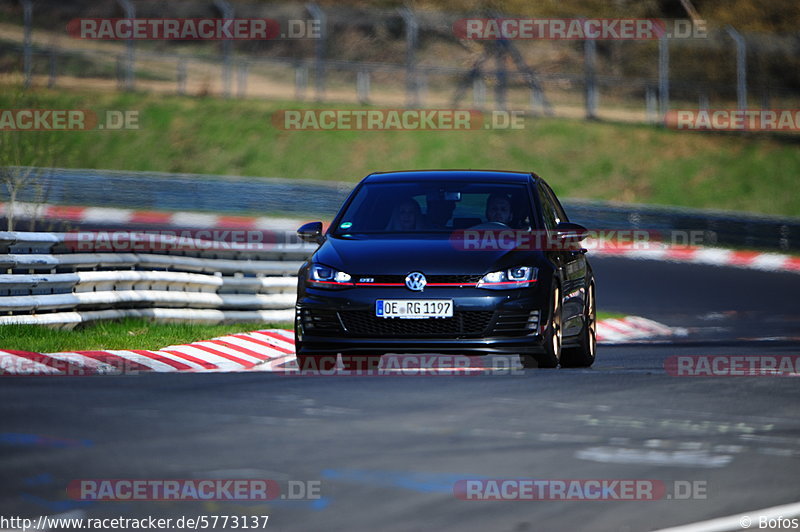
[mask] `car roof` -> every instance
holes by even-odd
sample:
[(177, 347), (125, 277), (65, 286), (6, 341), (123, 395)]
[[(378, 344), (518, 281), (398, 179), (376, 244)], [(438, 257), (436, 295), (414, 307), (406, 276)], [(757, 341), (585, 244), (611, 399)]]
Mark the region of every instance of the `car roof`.
[(478, 182), (487, 181), (510, 183), (525, 183), (534, 178), (534, 174), (527, 172), (497, 171), (492, 170), (452, 169), (454, 170), (423, 170), (380, 172), (371, 174), (364, 178), (363, 182), (390, 182), (413, 181), (423, 179), (450, 181), (474, 181)]

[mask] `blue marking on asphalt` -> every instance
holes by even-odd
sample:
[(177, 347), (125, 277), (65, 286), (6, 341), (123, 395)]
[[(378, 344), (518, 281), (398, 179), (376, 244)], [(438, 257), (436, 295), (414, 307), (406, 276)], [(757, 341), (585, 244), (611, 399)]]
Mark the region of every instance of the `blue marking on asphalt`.
[(284, 505), (307, 506), (316, 511), (321, 511), (328, 507), (331, 503), (332, 499), (325, 497), (321, 497), (318, 499), (311, 500), (299, 499), (295, 500), (289, 499), (274, 499), (267, 502), (272, 505)]
[(322, 498), (312, 501), (311, 508), (318, 511), (325, 509), (330, 503), (330, 499), (325, 497), (320, 497)]
[(0, 444), (60, 448), (86, 446), (93, 446), (92, 440), (79, 440), (54, 437), (34, 434), (16, 433), (0, 433)]
[(23, 484), (27, 486), (38, 486), (45, 485), (53, 483), (53, 478), (51, 474), (47, 473), (43, 473), (35, 476), (29, 477), (23, 479)]
[(340, 480), (376, 486), (400, 488), (423, 493), (453, 493), (453, 487), (457, 481), (467, 479), (480, 479), (488, 477), (478, 475), (438, 473), (405, 472), (389, 471), (345, 470), (338, 470), (328, 469), (322, 471), (322, 477), (331, 480)]
[(23, 493), (19, 496), (26, 502), (36, 504), (45, 508), (52, 512), (57, 513), (79, 508), (84, 508), (93, 504), (94, 504), (94, 501), (77, 501), (67, 500), (51, 501), (38, 496), (26, 493)]

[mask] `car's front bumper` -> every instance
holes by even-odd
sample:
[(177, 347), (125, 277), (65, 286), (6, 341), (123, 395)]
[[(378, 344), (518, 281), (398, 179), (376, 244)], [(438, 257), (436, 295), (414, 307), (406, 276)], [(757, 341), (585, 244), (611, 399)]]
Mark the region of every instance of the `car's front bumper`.
[[(535, 354), (543, 351), (542, 326), (547, 298), (535, 284), (531, 288), (501, 291), (493, 291), (471, 287), (429, 289), (422, 293), (411, 292), (404, 288), (357, 288), (338, 291), (306, 288), (297, 303), (295, 324), (298, 354), (304, 355), (333, 353), (375, 355), (390, 353), (462, 353), (489, 354)], [(411, 320), (392, 318), (379, 318), (375, 316), (375, 303), (376, 299), (453, 299), (454, 318)]]

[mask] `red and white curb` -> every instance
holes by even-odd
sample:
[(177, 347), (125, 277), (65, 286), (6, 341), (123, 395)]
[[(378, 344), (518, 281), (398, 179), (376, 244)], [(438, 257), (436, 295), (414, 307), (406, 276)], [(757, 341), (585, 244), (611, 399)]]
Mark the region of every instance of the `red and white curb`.
[[(14, 209), (15, 217), (19, 219), (45, 219), (71, 221), (81, 223), (127, 225), (143, 224), (187, 228), (208, 228), (254, 230), (294, 231), (304, 222), (292, 218), (236, 216), (189, 212), (144, 211), (118, 208), (67, 206), (17, 202)], [(0, 202), (0, 217), (5, 216), (9, 204)]]
[(294, 359), (294, 331), (274, 329), (230, 335), (188, 344), (170, 346), (156, 351), (142, 350), (101, 350), (55, 353), (38, 353), (10, 350), (0, 350), (0, 374), (15, 375), (87, 375), (150, 372), (201, 372), (250, 370), (257, 366), (275, 367)]
[[(74, 221), (79, 223), (135, 225), (140, 224), (159, 225), (186, 228), (208, 228), (294, 232), (305, 221), (292, 218), (229, 216), (192, 212), (143, 211), (117, 208), (66, 206), (17, 202), (14, 210), (16, 218), (23, 219), (33, 218)], [(638, 249), (632, 246), (590, 248), (590, 255), (696, 264), (745, 268), (767, 271), (800, 273), (800, 257), (783, 254), (690, 246), (671, 246), (652, 241), (645, 249)], [(5, 215), (8, 203), (0, 203), (0, 217)]]
[[(92, 375), (149, 372), (199, 372), (256, 370), (261, 371), (280, 371), (295, 361), (294, 334), (292, 330), (271, 329), (224, 336), (204, 341), (166, 347), (155, 351), (145, 350), (99, 350), (53, 353), (40, 353), (12, 350), (0, 350), (0, 375)], [(597, 339), (599, 343), (618, 343), (684, 335), (686, 330), (673, 328), (641, 317), (631, 316), (622, 319), (608, 319), (597, 322)]]
[(671, 327), (649, 319), (637, 316), (628, 316), (620, 319), (612, 318), (597, 321), (596, 335), (598, 343), (605, 344), (625, 343), (630, 342), (686, 336), (689, 332), (684, 328)]
[(646, 249), (620, 248), (615, 249), (609, 248), (590, 251), (590, 253), (606, 256), (616, 256), (630, 259), (653, 260), (682, 263), (745, 268), (766, 271), (779, 271), (800, 273), (800, 257), (775, 253), (686, 246), (670, 246), (653, 243)]

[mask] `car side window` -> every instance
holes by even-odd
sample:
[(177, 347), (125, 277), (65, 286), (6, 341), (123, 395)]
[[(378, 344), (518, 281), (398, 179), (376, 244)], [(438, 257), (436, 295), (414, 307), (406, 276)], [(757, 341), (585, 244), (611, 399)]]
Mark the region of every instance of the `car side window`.
[(543, 185), (552, 203), (555, 213), (558, 222), (567, 222), (569, 221), (567, 216), (557, 197), (550, 187), (546, 184)]
[(545, 226), (549, 231), (553, 231), (558, 223), (558, 217), (553, 202), (544, 185), (540, 182), (537, 186), (542, 209), (542, 213)]

